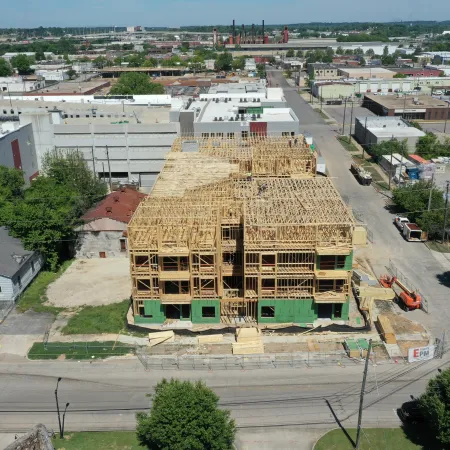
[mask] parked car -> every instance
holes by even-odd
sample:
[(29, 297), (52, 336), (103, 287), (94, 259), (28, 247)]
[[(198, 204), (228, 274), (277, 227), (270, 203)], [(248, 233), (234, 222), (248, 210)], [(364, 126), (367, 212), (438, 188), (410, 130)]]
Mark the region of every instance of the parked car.
[(433, 92), (435, 93), (433, 94), (438, 95), (442, 95), (443, 93), (443, 91), (439, 90)]

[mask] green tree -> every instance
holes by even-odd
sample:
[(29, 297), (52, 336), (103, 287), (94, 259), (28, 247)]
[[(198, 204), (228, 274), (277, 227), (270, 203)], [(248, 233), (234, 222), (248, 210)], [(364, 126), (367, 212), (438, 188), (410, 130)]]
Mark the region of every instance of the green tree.
[(140, 413), (136, 414), (137, 422), (136, 432), (139, 443), (151, 450), (228, 450), (232, 448), (236, 430), (235, 424), (228, 411), (221, 410), (218, 406), (219, 398), (214, 392), (201, 382), (194, 383), (187, 381), (172, 380), (168, 381), (164, 379), (155, 386), (155, 393), (152, 397), (152, 408), (148, 414)]
[(401, 141), (395, 139), (393, 140), (385, 141), (378, 144), (371, 145), (368, 151), (372, 157), (375, 161), (379, 161), (383, 155), (388, 155), (398, 153), (406, 157), (408, 154), (408, 147), (406, 139)]
[(296, 53), (296, 57), (301, 58), (305, 55), (304, 54), (302, 50), (298, 50)]
[(215, 69), (218, 71), (227, 71), (231, 70), (233, 58), (231, 54), (231, 53), (225, 51), (225, 52), (219, 54), (215, 62)]
[(416, 143), (416, 154), (426, 159), (441, 156), (450, 156), (450, 143), (447, 138), (442, 144), (437, 136), (433, 133), (427, 131), (425, 135), (419, 138)]
[(107, 62), (107, 58), (101, 55), (94, 59), (93, 64), (96, 68), (102, 69), (106, 64)]
[(342, 46), (338, 46), (336, 50), (336, 54), (338, 55), (342, 55), (344, 54), (344, 50)]
[(360, 56), (364, 55), (364, 52), (362, 48), (360, 47), (356, 48), (354, 51), (354, 55), (358, 55)]
[(142, 73), (123, 73), (120, 77), (117, 83), (112, 88), (110, 92), (113, 95), (135, 95), (164, 94), (164, 86), (158, 83), (153, 83), (147, 74)]
[(236, 71), (237, 70), (243, 70), (245, 66), (245, 58), (241, 57), (239, 57), (232, 60), (232, 69)]
[(430, 380), (424, 394), (420, 398), (419, 403), (426, 419), (427, 424), (432, 433), (443, 448), (450, 448), (450, 369), (446, 369), (440, 373), (434, 378)]
[(362, 55), (361, 57), (360, 55), (359, 62), (361, 66), (365, 66), (367, 64), (365, 59)]
[(292, 70), (291, 69), (287, 69), (285, 73), (286, 73), (286, 78), (291, 78), (292, 74)]
[(16, 199), (21, 197), (23, 193), (23, 188), (25, 184), (22, 171), (14, 168), (8, 168), (4, 166), (0, 166), (0, 205), (6, 201), (12, 201)]
[[(420, 181), (415, 184), (397, 188), (393, 192), (393, 202), (404, 211), (408, 212), (408, 217), (410, 221), (415, 222), (425, 231), (429, 233), (430, 239), (441, 233), (444, 217), (444, 200), (442, 191), (432, 186), (431, 182), (425, 181)], [(430, 189), (432, 189), (431, 196), (431, 207), (428, 212), (428, 205), (430, 193)]]
[(365, 55), (372, 58), (375, 54), (374, 50), (371, 48), (369, 48), (365, 53)]
[(65, 73), (68, 75), (69, 79), (72, 79), (76, 77), (77, 73), (74, 69), (70, 69)]
[(0, 58), (0, 77), (6, 77), (11, 76), (13, 72), (11, 67), (9, 63), (3, 58)]
[(294, 49), (289, 49), (286, 53), (286, 57), (294, 57), (295, 53), (294, 54)]
[(27, 55), (23, 54), (19, 54), (11, 58), (11, 65), (15, 68), (17, 69), (19, 74), (24, 75), (32, 73), (33, 71), (30, 66), (33, 62)]
[(35, 60), (37, 61), (41, 61), (46, 60), (46, 58), (44, 52), (42, 50), (38, 50), (35, 54)]
[(312, 85), (315, 79), (315, 73), (313, 69), (311, 72), (312, 73), (309, 73), (305, 80), (305, 85), (310, 88), (312, 88)]
[(392, 77), (395, 78), (407, 78), (407, 75), (406, 75), (402, 73), (397, 73)]
[(71, 152), (65, 155), (57, 152), (53, 152), (44, 156), (42, 172), (40, 176), (32, 182), (31, 186), (22, 192), (17, 174), (9, 174), (9, 181), (14, 186), (13, 201), (5, 202), (0, 205), (0, 211), (1, 223), (6, 226), (12, 235), (21, 239), (26, 249), (40, 251), (45, 257), (47, 267), (55, 271), (61, 261), (70, 254), (70, 244), (75, 238), (74, 227), (79, 224), (79, 217), (106, 193), (106, 186), (95, 178), (80, 153), (76, 152)]

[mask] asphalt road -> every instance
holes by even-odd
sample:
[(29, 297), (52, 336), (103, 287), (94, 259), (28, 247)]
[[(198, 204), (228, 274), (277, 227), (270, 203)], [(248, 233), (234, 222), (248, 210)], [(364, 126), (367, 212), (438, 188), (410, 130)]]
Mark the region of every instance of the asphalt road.
[[(66, 417), (66, 431), (86, 430), (98, 431), (117, 429), (135, 429), (135, 412), (148, 410), (150, 400), (146, 395), (161, 378), (174, 376), (181, 379), (203, 379), (220, 397), (221, 406), (231, 411), (239, 429), (238, 448), (302, 448), (291, 444), (295, 436), (299, 438), (305, 430), (334, 428), (339, 420), (344, 427), (354, 427), (356, 423), (363, 365), (329, 366), (321, 368), (257, 370), (251, 371), (191, 372), (144, 371), (142, 365), (135, 359), (102, 362), (30, 362), (15, 364), (0, 362), (0, 431), (19, 432), (25, 431), (39, 421), (54, 430), (58, 430), (54, 392), (58, 375), (63, 378), (59, 385), (59, 399), (61, 406), (70, 403)], [(423, 391), (428, 377), (436, 374), (439, 367), (447, 367), (450, 362), (450, 355), (445, 355), (444, 359), (411, 365), (389, 364), (369, 367), (363, 419), (365, 427), (392, 426), (400, 424), (395, 410), (404, 402)], [(274, 446), (261, 445), (260, 433), (264, 433), (269, 442), (277, 441)], [(285, 435), (279, 432), (284, 428), (290, 431)]]
[(271, 70), (267, 73), (272, 86), (278, 85), (283, 88), (287, 102), (299, 119), (301, 131), (310, 132), (321, 154), (325, 158), (329, 174), (339, 192), (358, 216), (362, 218), (373, 235), (373, 244), (367, 249), (359, 250), (355, 257), (368, 258), (378, 276), (387, 272), (386, 268), (391, 260), (394, 265), (405, 274), (406, 278), (420, 290), (429, 302), (429, 315), (420, 310), (406, 313), (408, 317), (421, 323), (430, 329), (435, 336), (441, 336), (444, 330), (450, 331), (450, 309), (448, 305), (450, 297), (450, 290), (445, 281), (445, 275), (450, 275), (450, 263), (444, 258), (445, 262), (439, 261), (423, 243), (411, 243), (404, 240), (392, 222), (394, 214), (389, 211), (387, 198), (372, 187), (361, 186), (351, 174), (349, 170), (352, 160), (349, 154), (336, 139), (342, 125), (328, 125), (298, 94), (296, 88), (290, 87), (280, 71)]

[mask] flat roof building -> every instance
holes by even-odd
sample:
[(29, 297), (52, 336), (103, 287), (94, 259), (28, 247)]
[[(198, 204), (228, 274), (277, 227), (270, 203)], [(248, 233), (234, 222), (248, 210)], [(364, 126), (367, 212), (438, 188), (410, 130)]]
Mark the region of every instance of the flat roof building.
[(344, 68), (339, 68), (339, 75), (345, 78), (364, 79), (392, 79), (396, 73), (385, 68), (377, 67), (370, 67), (352, 68), (346, 67)]
[(355, 117), (355, 135), (359, 143), (366, 147), (371, 145), (378, 144), (384, 141), (388, 141), (394, 138), (400, 141), (406, 139), (408, 146), (408, 151), (414, 154), (416, 141), (421, 137), (425, 136), (424, 132), (416, 128), (411, 126), (400, 117), (388, 117), (369, 116), (365, 117)]
[(422, 96), (400, 95), (377, 95), (365, 94), (362, 106), (367, 108), (380, 116), (398, 116), (410, 120), (444, 120), (450, 118), (450, 105), (448, 101), (442, 100), (430, 96), (420, 95)]
[[(266, 88), (259, 85), (244, 85), (235, 84), (225, 86), (225, 92), (218, 90), (214, 93), (200, 94), (200, 98), (189, 102), (184, 106), (171, 111), (171, 120), (180, 122), (180, 135), (191, 135), (203, 137), (245, 137), (254, 134), (269, 136), (291, 136), (299, 134), (299, 121), (292, 109), (288, 107), (280, 88)], [(236, 88), (240, 88), (240, 93), (236, 93)]]

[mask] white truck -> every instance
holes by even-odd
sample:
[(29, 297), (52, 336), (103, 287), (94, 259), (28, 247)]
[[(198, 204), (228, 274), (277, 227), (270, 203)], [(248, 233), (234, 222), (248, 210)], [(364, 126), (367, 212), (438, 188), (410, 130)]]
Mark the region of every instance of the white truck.
[(396, 225), (399, 230), (403, 230), (405, 225), (406, 224), (410, 223), (408, 218), (400, 216), (395, 216), (394, 220), (394, 224)]
[(427, 241), (427, 233), (420, 229), (420, 228), (417, 224), (413, 223), (405, 223), (403, 227), (402, 233), (405, 239), (410, 242), (423, 242)]

